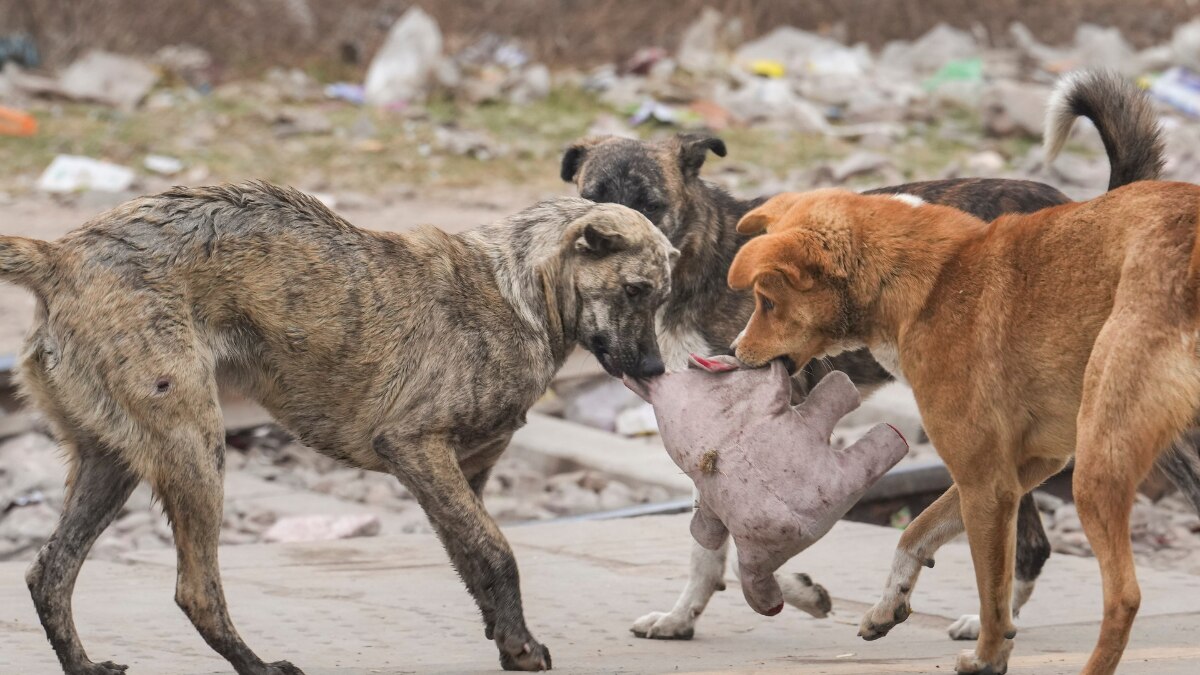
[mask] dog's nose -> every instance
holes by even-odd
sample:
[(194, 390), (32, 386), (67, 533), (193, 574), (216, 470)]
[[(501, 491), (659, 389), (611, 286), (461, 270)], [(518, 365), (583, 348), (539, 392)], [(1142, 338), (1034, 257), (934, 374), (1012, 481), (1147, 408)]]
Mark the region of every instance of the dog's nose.
[(665, 364), (659, 356), (644, 356), (640, 359), (637, 376), (640, 378), (646, 378), (655, 377), (661, 375), (665, 372)]

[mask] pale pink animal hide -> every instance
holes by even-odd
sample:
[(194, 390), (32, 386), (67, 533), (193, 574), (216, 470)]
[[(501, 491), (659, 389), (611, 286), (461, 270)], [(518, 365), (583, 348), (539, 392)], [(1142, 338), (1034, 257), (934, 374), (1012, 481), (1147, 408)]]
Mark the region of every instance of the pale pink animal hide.
[(672, 459), (695, 483), (701, 496), (690, 527), (694, 538), (706, 548), (717, 549), (729, 533), (736, 543), (743, 592), (749, 605), (759, 613), (773, 616), (783, 608), (783, 596), (773, 574), (782, 564), (817, 541), (855, 504), (865, 491), (908, 452), (907, 443), (895, 428), (881, 423), (844, 450), (831, 447), (830, 434), (838, 421), (861, 404), (857, 390), (845, 374), (836, 371), (824, 377), (800, 406), (790, 406), (791, 382), (785, 367), (777, 360), (767, 368), (745, 369), (732, 357), (701, 358), (693, 355), (688, 369), (641, 381), (626, 378), (626, 385), (653, 405), (661, 435)]

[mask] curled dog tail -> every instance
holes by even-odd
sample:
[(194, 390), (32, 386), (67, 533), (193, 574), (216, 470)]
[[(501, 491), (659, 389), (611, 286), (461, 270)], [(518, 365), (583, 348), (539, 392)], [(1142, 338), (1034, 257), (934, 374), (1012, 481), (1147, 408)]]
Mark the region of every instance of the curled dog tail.
[(14, 236), (0, 236), (0, 280), (9, 281), (26, 287), (35, 291), (42, 291), (50, 273), (53, 244), (44, 241)]
[(1047, 165), (1061, 152), (1075, 119), (1081, 116), (1090, 119), (1098, 130), (1110, 162), (1109, 191), (1136, 181), (1158, 179), (1164, 166), (1164, 149), (1157, 117), (1146, 95), (1132, 82), (1112, 72), (1092, 70), (1073, 73), (1061, 79), (1054, 89), (1048, 102), (1044, 142), (1045, 161)]

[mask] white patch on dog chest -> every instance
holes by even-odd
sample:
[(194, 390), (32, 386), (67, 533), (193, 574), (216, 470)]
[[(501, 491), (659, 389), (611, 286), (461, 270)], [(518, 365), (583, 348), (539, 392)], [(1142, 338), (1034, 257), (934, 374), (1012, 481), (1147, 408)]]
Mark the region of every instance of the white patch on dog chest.
[(688, 356), (693, 353), (702, 356), (709, 356), (711, 348), (700, 333), (694, 330), (668, 330), (662, 329), (660, 319), (657, 332), (660, 350), (666, 370), (670, 372), (686, 370), (688, 366)]
[(900, 382), (907, 385), (908, 383), (902, 371), (897, 346), (893, 343), (882, 343), (870, 348), (871, 353), (875, 360)]

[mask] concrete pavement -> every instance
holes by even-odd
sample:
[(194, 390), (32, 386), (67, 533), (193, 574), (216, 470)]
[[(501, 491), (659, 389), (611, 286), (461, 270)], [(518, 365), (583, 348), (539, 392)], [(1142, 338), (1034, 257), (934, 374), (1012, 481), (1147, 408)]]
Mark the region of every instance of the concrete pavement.
[[(914, 597), (914, 615), (885, 639), (867, 644), (855, 636), (858, 618), (882, 585), (898, 531), (844, 522), (786, 569), (809, 572), (835, 597), (835, 616), (816, 621), (791, 608), (772, 619), (753, 614), (734, 586), (715, 597), (691, 642), (643, 641), (628, 633), (629, 622), (646, 611), (668, 609), (682, 585), (690, 543), (685, 515), (596, 522), (521, 526), (506, 529), (521, 567), (527, 618), (534, 635), (551, 647), (556, 671), (570, 673), (622, 673), (739, 672), (856, 674), (949, 672), (958, 651), (969, 645), (950, 641), (943, 630), (954, 617), (975, 607), (974, 585), (966, 544), (954, 542), (939, 554), (935, 569), (925, 571)], [(289, 659), (310, 675), (499, 672), (494, 645), (484, 639), (476, 610), (436, 541), (427, 535), (400, 535), (317, 544), (248, 545), (222, 548), (222, 570), (233, 617), (246, 641), (267, 660)], [(131, 553), (124, 563), (91, 562), (85, 566), (75, 595), (75, 618), (91, 658), (129, 664), (131, 674), (230, 673), (227, 665), (208, 648), (173, 603), (174, 556), (171, 550)], [(1048, 564), (1041, 584), (1023, 613), (1010, 673), (1050, 674), (1078, 672), (1096, 636), (1100, 604), (1098, 570), (1094, 560), (1055, 555)], [(1121, 672), (1179, 674), (1200, 672), (1200, 649), (1194, 637), (1200, 629), (1200, 577), (1142, 569), (1143, 606)], [(39, 625), (23, 582), (24, 563), (0, 563), (0, 673), (56, 673), (57, 663)]]

